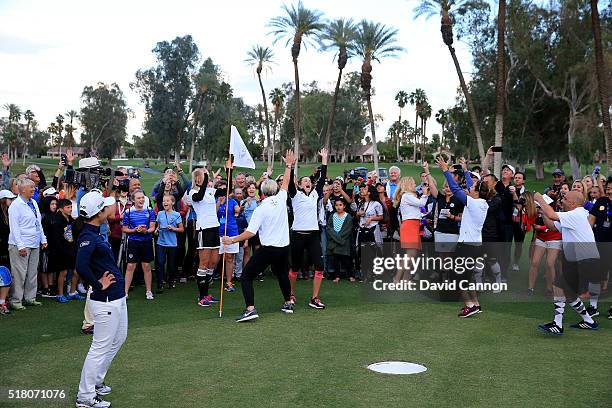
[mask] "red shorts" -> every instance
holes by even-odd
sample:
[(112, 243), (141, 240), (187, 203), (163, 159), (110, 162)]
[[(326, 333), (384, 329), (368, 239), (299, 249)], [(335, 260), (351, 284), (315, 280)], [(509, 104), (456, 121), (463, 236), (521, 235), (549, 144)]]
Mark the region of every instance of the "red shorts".
[(402, 221), (400, 228), (400, 237), (401, 247), (407, 249), (421, 249), (420, 226), (420, 220), (412, 219)]

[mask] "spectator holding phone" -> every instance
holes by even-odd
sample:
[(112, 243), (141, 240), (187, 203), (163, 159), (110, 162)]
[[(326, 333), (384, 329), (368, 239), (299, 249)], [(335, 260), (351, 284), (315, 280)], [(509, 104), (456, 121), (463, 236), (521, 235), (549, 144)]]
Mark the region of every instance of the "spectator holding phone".
[(122, 231), (128, 235), (127, 254), (127, 263), (125, 281), (125, 290), (127, 294), (130, 287), (136, 265), (141, 262), (145, 283), (147, 300), (153, 300), (154, 298), (152, 291), (152, 278), (150, 262), (153, 260), (153, 249), (152, 234), (155, 230), (155, 215), (153, 210), (149, 208), (145, 208), (145, 197), (144, 192), (140, 189), (136, 189), (131, 195), (133, 206), (126, 210), (123, 219), (123, 224)]

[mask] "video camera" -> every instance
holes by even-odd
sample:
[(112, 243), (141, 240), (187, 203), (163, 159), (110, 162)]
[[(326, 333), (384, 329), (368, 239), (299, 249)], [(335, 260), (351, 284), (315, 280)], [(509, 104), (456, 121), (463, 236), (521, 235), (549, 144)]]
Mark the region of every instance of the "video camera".
[(64, 177), (64, 181), (69, 184), (84, 188), (85, 190), (100, 189), (104, 189), (110, 179), (112, 172), (111, 168), (103, 168), (99, 163), (97, 158), (91, 157), (79, 160), (79, 168), (75, 169), (67, 169)]

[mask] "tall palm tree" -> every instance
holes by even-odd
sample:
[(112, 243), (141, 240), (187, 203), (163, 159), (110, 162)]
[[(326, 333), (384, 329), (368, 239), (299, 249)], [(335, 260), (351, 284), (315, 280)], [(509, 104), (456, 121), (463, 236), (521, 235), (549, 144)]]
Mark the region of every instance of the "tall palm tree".
[(440, 124), (442, 129), (441, 134), (441, 138), (440, 143), (442, 147), (444, 147), (445, 135), (445, 127), (446, 125), (449, 121), (449, 111), (445, 109), (440, 109), (435, 115), (435, 117), (436, 121)]
[(409, 94), (408, 100), (411, 105), (415, 107), (415, 125), (414, 129), (415, 133), (415, 142), (413, 148), (413, 162), (416, 162), (416, 157), (419, 127), (418, 124), (419, 116), (419, 112), (423, 103), (427, 102), (427, 97), (423, 89), (418, 88)]
[(275, 140), (277, 132), (279, 122), (281, 114), (281, 110), (284, 104), (285, 97), (285, 93), (279, 88), (275, 88), (270, 92), (269, 97), (274, 109), (274, 120), (272, 140), (272, 160), (274, 160), (275, 146)]
[[(322, 13), (316, 10), (312, 10), (305, 8), (301, 0), (297, 4), (291, 6), (285, 5), (281, 6), (285, 14), (281, 16), (275, 17), (270, 21), (269, 25), (273, 30), (269, 33), (276, 37), (275, 42), (281, 39), (287, 39), (287, 46), (292, 40), (291, 54), (294, 67), (295, 95), (294, 94), (296, 105), (294, 123), (294, 131), (295, 135), (294, 150), (297, 159), (299, 159), (299, 151), (301, 135), (301, 110), (299, 80), (298, 59), (303, 41), (305, 48), (309, 39), (318, 36), (325, 25)], [(297, 162), (296, 164), (296, 174), (297, 172)]]
[(432, 113), (432, 108), (428, 101), (424, 101), (426, 102), (422, 103), (420, 109), (418, 113), (422, 123), (421, 127), (422, 131), (421, 136), (421, 144), (420, 148), (421, 158), (420, 156), (421, 161), (424, 161), (425, 155), (426, 134), (426, 130), (427, 120), (431, 117)]
[(67, 148), (71, 149), (74, 143), (73, 131), (77, 129), (73, 125), (74, 119), (78, 118), (78, 112), (74, 110), (69, 110), (66, 114), (66, 115), (69, 119), (69, 124), (65, 126), (66, 134), (66, 140)]
[(28, 110), (25, 111), (23, 116), (26, 121), (25, 135), (24, 140), (23, 161), (23, 165), (25, 165), (25, 160), (28, 153), (28, 145), (30, 134), (31, 126), (35, 116), (32, 111), (28, 109)]
[(454, 14), (457, 12), (462, 12), (469, 7), (478, 7), (482, 3), (477, 0), (421, 0), (421, 3), (414, 9), (415, 19), (422, 15), (428, 18), (438, 14), (441, 16), (441, 30), (443, 41), (448, 48), (454, 63), (459, 79), (461, 88), (464, 94), (469, 114), (477, 141), (478, 148), (481, 161), (485, 159), (485, 152), (480, 130), (480, 126), (471, 96), (469, 92), (453, 46), (453, 32)]
[(355, 26), (352, 19), (347, 19), (339, 18), (326, 25), (320, 36), (321, 44), (323, 50), (337, 50), (338, 62), (338, 76), (332, 101), (332, 105), (329, 113), (325, 139), (325, 146), (329, 151), (330, 145), (330, 141), (337, 101), (339, 93), (343, 69), (345, 68), (348, 60), (351, 56), (350, 46), (355, 36)]
[(372, 138), (374, 165), (376, 173), (378, 175), (378, 153), (374, 118), (371, 101), (372, 63), (374, 60), (380, 62), (381, 58), (395, 56), (404, 49), (397, 44), (397, 36), (398, 30), (380, 23), (376, 23), (365, 20), (362, 20), (357, 29), (354, 45), (354, 50), (356, 55), (360, 56), (363, 60), (361, 71), (361, 85), (367, 104)]
[(257, 75), (260, 87), (263, 103), (267, 142), (267, 157), (268, 165), (272, 164), (271, 140), (270, 135), (269, 115), (268, 113), (267, 100), (262, 81), (261, 74), (264, 69), (271, 70), (270, 65), (274, 56), (271, 48), (258, 45), (254, 45), (248, 53), (248, 57), (246, 60), (249, 64), (255, 66), (255, 70)]
[[(402, 110), (406, 105), (408, 102), (409, 95), (408, 97), (408, 93), (402, 90), (396, 94), (395, 99), (398, 104), (399, 108), (399, 117), (398, 121), (401, 125), (402, 121)], [(398, 133), (398, 137), (396, 139), (396, 150), (397, 160), (399, 163), (400, 159), (399, 146), (400, 146), (399, 135)]]
[(612, 130), (610, 113), (609, 109), (610, 105), (608, 89), (607, 75), (608, 71), (606, 65), (603, 55), (601, 33), (601, 28), (597, 0), (590, 0), (592, 27), (594, 41), (595, 59), (598, 88), (602, 118), (606, 152), (608, 174), (612, 174)]
[[(498, 0), (497, 39), (497, 50), (496, 73), (496, 103), (495, 126), (495, 146), (501, 146), (503, 141), (503, 136), (504, 114), (506, 94), (505, 84), (506, 80), (505, 65), (505, 32), (506, 10), (506, 0)], [(502, 152), (496, 152), (494, 159), (494, 174), (500, 176), (501, 172), (501, 166)]]

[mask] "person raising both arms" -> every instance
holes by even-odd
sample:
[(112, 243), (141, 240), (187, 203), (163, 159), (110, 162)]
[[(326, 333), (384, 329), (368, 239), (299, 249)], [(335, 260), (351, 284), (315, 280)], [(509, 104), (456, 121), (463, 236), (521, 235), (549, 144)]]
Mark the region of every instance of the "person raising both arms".
[(308, 304), (311, 308), (324, 310), (325, 306), (319, 298), (319, 293), (323, 277), (323, 267), (318, 218), (318, 205), (319, 197), (323, 195), (323, 188), (327, 171), (328, 151), (324, 147), (319, 153), (322, 159), (321, 173), (313, 190), (313, 182), (309, 176), (304, 176), (299, 179), (296, 189), (293, 170), (291, 171), (288, 192), (291, 199), (294, 215), (294, 221), (292, 225), (291, 244), (291, 268), (288, 273), (291, 285), (291, 302), (295, 302), (295, 290), (298, 274), (305, 269), (305, 251), (309, 253), (309, 258), (314, 264), (314, 275), (312, 295)]

